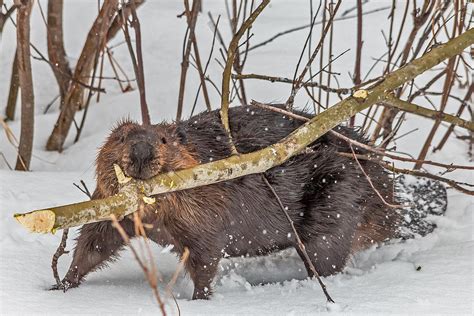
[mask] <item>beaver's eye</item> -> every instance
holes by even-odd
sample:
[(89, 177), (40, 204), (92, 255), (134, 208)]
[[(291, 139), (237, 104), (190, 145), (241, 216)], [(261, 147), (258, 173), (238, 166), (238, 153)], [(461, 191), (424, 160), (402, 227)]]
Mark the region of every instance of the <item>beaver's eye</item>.
[(161, 140), (162, 144), (166, 144), (167, 142), (166, 138), (164, 137), (162, 137)]
[(122, 143), (126, 142), (125, 141), (125, 136), (121, 136), (120, 141)]

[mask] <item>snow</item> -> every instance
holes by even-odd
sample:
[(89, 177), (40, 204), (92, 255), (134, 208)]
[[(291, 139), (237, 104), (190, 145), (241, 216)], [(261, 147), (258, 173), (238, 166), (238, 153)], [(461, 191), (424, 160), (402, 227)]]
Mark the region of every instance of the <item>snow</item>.
[[(473, 199), (450, 189), (447, 216), (431, 218), (439, 227), (426, 237), (371, 248), (354, 256), (344, 272), (324, 279), (329, 292), (338, 304), (328, 306), (317, 282), (307, 279), (303, 264), (294, 251), (288, 250), (265, 257), (222, 259), (214, 293), (210, 301), (191, 301), (192, 281), (182, 272), (173, 290), (182, 314), (296, 315), (323, 312), (350, 314), (444, 314), (469, 315), (473, 313), (473, 250)], [(75, 133), (72, 129), (62, 154), (46, 152), (44, 146), (58, 114), (57, 103), (47, 115), (42, 114), (45, 107), (57, 94), (54, 78), (47, 64), (33, 59), (36, 108), (33, 172), (26, 173), (10, 171), (4, 161), (0, 160), (0, 315), (35, 314), (156, 314), (158, 309), (144, 275), (128, 250), (108, 268), (90, 275), (83, 285), (66, 293), (46, 291), (54, 282), (50, 266), (51, 257), (59, 243), (60, 235), (34, 235), (26, 232), (12, 218), (13, 213), (85, 200), (85, 196), (71, 184), (82, 179), (93, 189), (94, 159), (98, 148), (115, 122), (124, 117), (140, 118), (137, 90), (123, 95), (114, 81), (104, 83), (108, 94), (102, 95), (100, 104), (92, 103), (81, 139), (74, 145), (72, 141)], [(174, 119), (177, 101), (182, 39), (185, 31), (184, 20), (175, 18), (183, 10), (181, 1), (149, 1), (139, 10), (142, 26), (148, 100), (153, 121)], [(251, 53), (245, 72), (291, 77), (306, 34), (303, 30), (281, 38)], [(252, 43), (257, 43), (282, 30), (308, 23), (307, 1), (273, 1), (254, 25)], [(72, 62), (77, 60), (84, 39), (96, 13), (96, 0), (65, 2), (65, 19), (66, 49)], [(15, 46), (15, 31), (10, 22), (6, 27), (0, 43), (0, 104), (5, 104), (12, 58)], [(386, 48), (378, 26), (387, 24), (387, 10), (367, 16), (365, 23), (364, 51), (372, 57), (380, 57)], [(431, 126), (431, 121), (408, 115), (400, 135), (417, 127), (415, 132), (397, 141), (398, 150), (415, 154)], [(248, 96), (260, 101), (283, 101), (289, 96), (290, 86), (281, 84), (247, 81)], [(152, 245), (158, 268), (164, 279), (160, 289), (170, 280), (179, 263), (171, 248)], [(468, 164), (466, 144), (453, 138), (440, 153), (430, 154), (429, 160)], [(352, 47), (355, 40), (355, 23), (353, 19), (336, 23), (334, 52), (341, 52)], [(206, 14), (200, 14), (197, 32), (202, 56), (208, 56), (212, 35)], [(33, 14), (32, 41), (42, 52), (46, 52), (45, 29), (36, 4)], [(333, 70), (341, 72), (340, 83), (342, 87), (351, 87), (351, 82), (346, 72), (353, 69), (354, 52), (350, 51), (334, 64)], [(212, 11), (215, 18), (220, 14), (224, 36), (229, 35), (222, 1), (204, 1), (203, 12)], [(187, 86), (185, 116), (189, 114), (199, 80), (191, 66)], [(8, 141), (2, 128), (0, 132), (0, 151), (12, 165), (15, 160), (15, 149)], [(115, 55), (129, 75), (133, 73), (126, 46), (115, 48)], [(473, 172), (453, 171), (448, 176), (460, 181), (473, 182)], [(213, 60), (209, 74), (216, 82), (220, 82), (221, 68)], [(71, 258), (71, 253), (59, 259), (60, 274), (64, 275)], [(19, 137), (20, 121), (17, 112), (17, 121), (8, 123), (14, 134)], [(389, 5), (390, 1), (373, 1), (366, 6), (371, 9)], [(219, 105), (218, 94), (209, 86), (212, 104)], [(176, 313), (175, 303), (168, 297), (167, 308), (170, 313)], [(455, 112), (458, 105), (450, 102), (448, 112)], [(303, 92), (296, 102), (304, 105), (306, 101)], [(198, 103), (199, 111), (205, 108), (201, 98)], [(441, 170), (430, 166), (428, 170), (436, 173)], [(112, 74), (106, 62), (105, 75)], [(354, 5), (346, 2), (341, 11)], [(76, 23), (79, 11), (82, 23)], [(368, 57), (364, 69), (372, 62)], [(434, 143), (443, 135), (439, 131)], [(74, 243), (70, 237), (68, 249)], [(82, 112), (75, 117), (80, 120)], [(429, 74), (422, 80), (429, 80)], [(217, 48), (214, 57), (219, 55)]]

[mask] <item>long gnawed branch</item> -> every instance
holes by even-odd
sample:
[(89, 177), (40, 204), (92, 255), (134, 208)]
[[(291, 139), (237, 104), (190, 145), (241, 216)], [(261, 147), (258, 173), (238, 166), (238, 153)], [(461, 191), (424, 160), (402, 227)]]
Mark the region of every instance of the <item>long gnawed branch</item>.
[(311, 143), (345, 120), (374, 104), (385, 100), (390, 92), (446, 59), (461, 53), (465, 48), (474, 43), (474, 29), (471, 29), (444, 44), (440, 45), (421, 57), (408, 63), (403, 67), (387, 75), (381, 80), (366, 90), (358, 91), (312, 119), (306, 123), (279, 142), (258, 151), (246, 154), (236, 155), (217, 161), (170, 173), (160, 175), (145, 181), (140, 181), (132, 179), (121, 179), (125, 183), (118, 194), (101, 200), (95, 200), (40, 210), (36, 210), (25, 214), (15, 214), (15, 218), (27, 228), (34, 232), (51, 232), (57, 229), (75, 226), (97, 221), (109, 220), (111, 213), (120, 218), (137, 210), (140, 199), (149, 196), (207, 185), (265, 171), (283, 163), (293, 156), (301, 152)]

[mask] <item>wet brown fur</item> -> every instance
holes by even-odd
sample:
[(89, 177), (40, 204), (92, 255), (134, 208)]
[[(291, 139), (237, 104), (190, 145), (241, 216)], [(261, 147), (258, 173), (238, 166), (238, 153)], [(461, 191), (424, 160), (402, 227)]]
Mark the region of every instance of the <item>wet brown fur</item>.
[[(354, 161), (336, 154), (337, 151), (350, 152), (348, 144), (327, 133), (309, 146), (309, 150), (266, 172), (267, 177), (288, 210), (314, 264), (321, 275), (326, 276), (342, 270), (351, 253), (395, 236), (399, 223), (398, 214), (379, 199)], [(235, 180), (157, 196), (156, 206), (148, 206), (142, 220), (153, 227), (147, 230), (148, 237), (161, 245), (172, 244), (176, 252), (181, 254), (187, 246), (191, 253), (186, 268), (195, 284), (193, 299), (208, 298), (211, 293), (211, 283), (216, 273), (220, 258), (224, 256), (247, 256), (264, 255), (270, 252), (296, 246), (291, 228), (274, 197), (259, 175), (250, 175)], [(113, 163), (118, 163), (129, 177), (148, 178), (160, 173), (187, 168), (202, 163), (227, 157), (231, 154), (226, 135), (221, 126), (218, 111), (196, 115), (188, 121), (171, 124), (159, 124), (146, 127), (127, 121), (119, 123), (100, 150), (97, 159), (97, 186), (92, 198), (98, 199), (117, 193), (118, 185), (113, 168)], [(244, 153), (260, 149), (278, 141), (298, 127), (302, 123), (276, 113), (249, 106), (230, 109), (232, 135), (239, 152)], [(63, 282), (66, 288), (78, 286), (88, 273), (101, 267), (123, 247), (123, 240), (108, 221), (83, 225), (77, 241), (72, 264)], [(376, 164), (369, 161), (361, 161), (362, 166), (386, 200), (392, 202), (391, 181), (386, 173)], [(133, 164), (132, 145), (138, 142), (152, 145), (151, 159), (145, 164)], [(352, 129), (337, 127), (338, 131), (361, 142), (365, 140)], [(134, 237), (133, 221), (126, 218), (120, 222), (130, 237)], [(312, 272), (306, 264), (310, 277)], [(355, 149), (359, 153), (365, 153), (360, 149)]]

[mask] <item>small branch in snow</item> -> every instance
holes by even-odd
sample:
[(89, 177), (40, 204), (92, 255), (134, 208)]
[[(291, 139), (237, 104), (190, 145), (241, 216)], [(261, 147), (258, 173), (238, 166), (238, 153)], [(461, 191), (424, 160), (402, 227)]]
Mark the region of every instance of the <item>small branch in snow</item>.
[[(135, 227), (135, 232), (138, 237), (143, 237), (143, 241), (146, 251), (146, 258), (141, 258), (138, 253), (135, 247), (130, 243), (130, 238), (121, 225), (114, 214), (111, 214), (110, 217), (112, 221), (112, 224), (117, 230), (127, 246), (130, 248), (135, 259), (138, 263), (140, 267), (143, 271), (147, 279), (149, 285), (152, 289), (153, 294), (160, 308), (162, 315), (167, 316), (166, 312), (164, 302), (161, 297), (158, 290), (158, 273), (151, 250), (149, 246), (149, 241), (146, 235), (144, 226), (137, 212), (133, 213), (133, 219)], [(143, 202), (140, 208), (143, 209)], [(148, 266), (145, 262), (149, 262)]]
[(189, 251), (188, 247), (184, 247), (184, 250), (182, 256), (181, 254), (181, 259), (179, 264), (174, 273), (171, 279), (168, 283), (166, 287), (166, 290), (171, 297), (172, 297), (175, 302), (178, 311), (178, 315), (181, 315), (181, 313), (179, 305), (172, 291), (173, 288), (181, 271), (182, 271), (185, 265), (189, 258), (190, 251)]
[(55, 278), (57, 288), (59, 289), (63, 288), (63, 285), (59, 276), (57, 266), (59, 258), (64, 254), (68, 254), (66, 253), (70, 252), (65, 250), (68, 236), (69, 228), (67, 228), (63, 230), (61, 241), (56, 251), (53, 256), (51, 266), (51, 267), (53, 271), (54, 280)]
[[(56, 251), (53, 256), (51, 266), (56, 283), (56, 287), (59, 289), (64, 288), (64, 286), (61, 281), (58, 271), (57, 266), (59, 258), (64, 254), (70, 253), (65, 250), (68, 236), (69, 228), (63, 230), (61, 241)], [(72, 184), (91, 199), (93, 198), (85, 183), (83, 180), (80, 180), (82, 187), (81, 187), (75, 183)]]

